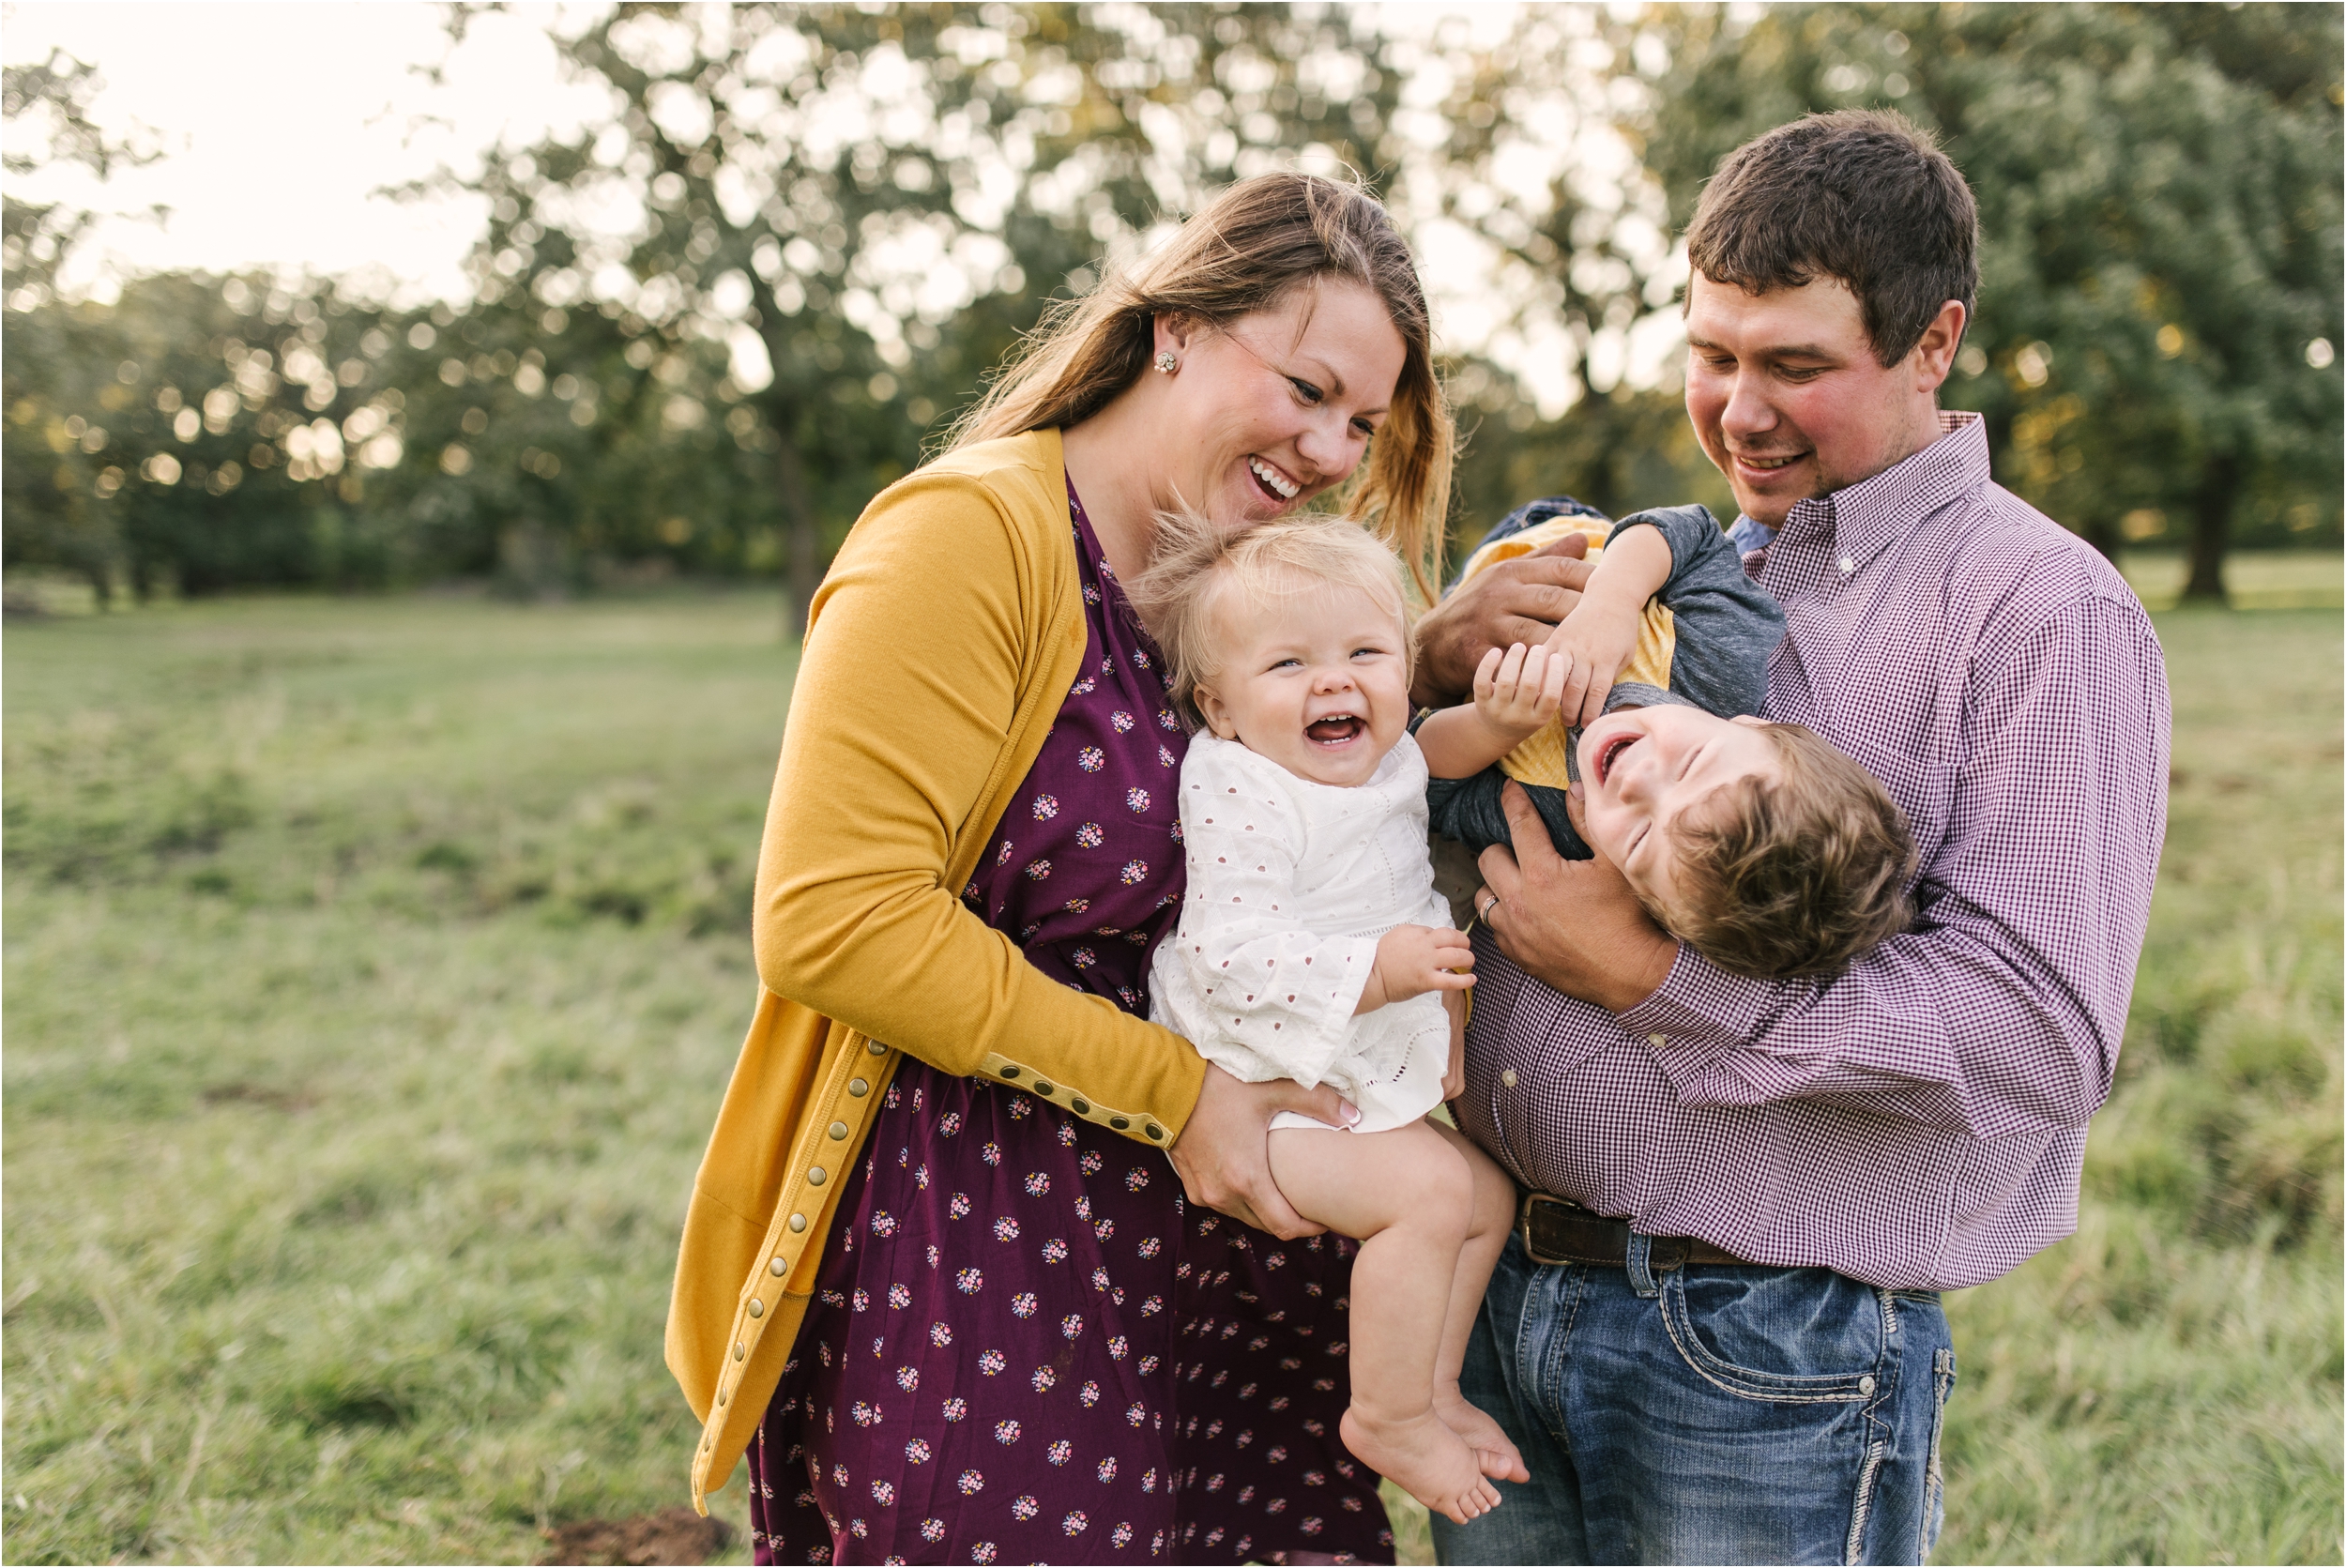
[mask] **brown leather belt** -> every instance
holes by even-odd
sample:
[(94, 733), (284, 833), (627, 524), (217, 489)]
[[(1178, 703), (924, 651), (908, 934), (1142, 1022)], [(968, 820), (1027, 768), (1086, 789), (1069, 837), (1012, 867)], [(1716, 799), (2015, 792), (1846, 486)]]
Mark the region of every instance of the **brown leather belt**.
[[(1582, 1264), (1625, 1268), (1631, 1227), (1625, 1222), (1601, 1217), (1571, 1202), (1542, 1193), (1527, 1193), (1521, 1203), (1516, 1229), (1529, 1257), (1543, 1265)], [(1744, 1261), (1697, 1238), (1651, 1238), (1650, 1267), (1656, 1271), (1668, 1271), (1686, 1265), (1747, 1266)]]

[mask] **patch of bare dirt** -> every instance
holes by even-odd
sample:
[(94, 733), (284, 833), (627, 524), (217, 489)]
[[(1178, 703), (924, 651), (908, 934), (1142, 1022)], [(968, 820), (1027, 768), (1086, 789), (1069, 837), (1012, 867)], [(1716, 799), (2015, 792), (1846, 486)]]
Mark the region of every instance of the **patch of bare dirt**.
[(599, 1519), (570, 1522), (546, 1530), (549, 1547), (539, 1562), (553, 1565), (699, 1565), (725, 1548), (733, 1536), (731, 1527), (720, 1519), (700, 1516), (689, 1506), (678, 1506), (662, 1512), (615, 1521)]

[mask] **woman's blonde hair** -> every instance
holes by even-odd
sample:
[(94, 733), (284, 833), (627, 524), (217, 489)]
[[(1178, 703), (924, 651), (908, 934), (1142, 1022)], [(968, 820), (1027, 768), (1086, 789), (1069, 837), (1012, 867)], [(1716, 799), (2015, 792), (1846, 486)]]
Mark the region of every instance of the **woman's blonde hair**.
[(1291, 290), (1334, 278), (1369, 287), (1384, 304), (1404, 343), (1405, 357), (1388, 419), (1340, 503), (1395, 547), (1428, 603), (1440, 579), (1455, 443), (1453, 420), (1432, 359), (1428, 312), (1409, 248), (1381, 205), (1358, 184), (1286, 172), (1257, 176), (1228, 187), (1186, 221), (1169, 243), (1125, 272), (1111, 267), (1089, 294), (1053, 306), (982, 399), (952, 427), (945, 449), (1043, 428), (1065, 428), (1093, 416), (1147, 372), (1158, 315), (1183, 315), (1217, 329), (1279, 304)]
[(1193, 510), (1158, 514), (1156, 552), (1148, 569), (1126, 585), (1127, 597), (1149, 627), (1165, 659), (1168, 693), (1193, 729), (1202, 723), (1195, 692), (1218, 677), (1226, 650), (1220, 610), (1234, 596), (1253, 605), (1314, 591), (1353, 590), (1391, 607), (1406, 681), (1413, 675), (1413, 643), (1402, 564), (1392, 550), (1351, 519), (1321, 513), (1294, 513), (1240, 529), (1226, 529)]

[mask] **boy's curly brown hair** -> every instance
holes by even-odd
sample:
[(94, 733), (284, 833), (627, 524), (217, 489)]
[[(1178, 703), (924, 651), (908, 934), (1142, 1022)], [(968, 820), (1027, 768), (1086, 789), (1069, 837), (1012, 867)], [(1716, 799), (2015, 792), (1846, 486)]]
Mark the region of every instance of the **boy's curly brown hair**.
[(1674, 830), (1678, 857), (1673, 908), (1654, 911), (1676, 936), (1725, 969), (1756, 978), (1832, 977), (1881, 941), (1908, 928), (1914, 913), (1907, 888), (1917, 858), (1904, 814), (1874, 777), (1807, 727), (1792, 723), (1761, 726), (1778, 753), (1778, 776), (1753, 775), (1730, 781), (1684, 815)]

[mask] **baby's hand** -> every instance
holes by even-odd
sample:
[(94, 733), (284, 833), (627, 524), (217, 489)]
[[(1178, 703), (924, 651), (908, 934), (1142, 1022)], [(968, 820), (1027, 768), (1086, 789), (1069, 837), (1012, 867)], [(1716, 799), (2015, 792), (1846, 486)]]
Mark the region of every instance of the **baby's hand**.
[(1355, 1012), (1360, 1014), (1429, 992), (1463, 990), (1472, 985), (1473, 952), (1466, 936), (1455, 929), (1399, 924), (1379, 941), (1374, 967)]
[(1567, 668), (1561, 683), (1561, 709), (1568, 725), (1583, 725), (1603, 715), (1605, 702), (1621, 668), (1635, 652), (1641, 626), (1643, 603), (1623, 601), (1605, 596), (1586, 595), (1549, 637), (1546, 646), (1552, 662), (1561, 661)]
[(1504, 739), (1508, 750), (1545, 727), (1559, 712), (1572, 662), (1551, 654), (1546, 647), (1516, 644), (1503, 651), (1495, 647), (1487, 651), (1477, 669), (1474, 685), (1474, 710), (1484, 724)]

